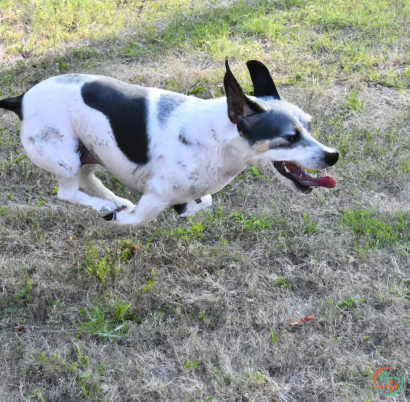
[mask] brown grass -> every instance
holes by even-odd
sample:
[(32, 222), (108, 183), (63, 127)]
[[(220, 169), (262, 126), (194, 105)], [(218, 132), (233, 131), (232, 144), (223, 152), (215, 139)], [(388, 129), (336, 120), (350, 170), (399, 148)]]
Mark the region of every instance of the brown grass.
[[(405, 388), (390, 400), (409, 401), (410, 351), (408, 346), (410, 281), (410, 228), (397, 229), (398, 239), (395, 244), (366, 249), (367, 236), (360, 232), (355, 246), (355, 233), (344, 221), (345, 209), (373, 211), (381, 222), (392, 225), (395, 213), (401, 213), (405, 222), (409, 222), (410, 185), (409, 92), (351, 79), (312, 87), (306, 86), (280, 86), (282, 97), (297, 104), (314, 117), (313, 132), (322, 142), (341, 149), (345, 155), (331, 173), (340, 183), (334, 190), (316, 190), (307, 197), (292, 192), (269, 171), (260, 171), (268, 180), (248, 171), (214, 197), (214, 207), (191, 220), (180, 220), (174, 211), (164, 212), (156, 221), (136, 230), (106, 224), (95, 212), (57, 200), (54, 194), (55, 178), (25, 160), (18, 136), (19, 122), (13, 114), (0, 112), (0, 401), (239, 401), (384, 401), (373, 385), (373, 374), (384, 365), (399, 368), (406, 378)], [(65, 72), (99, 73), (148, 86), (167, 88), (173, 86), (182, 93), (201, 87), (203, 96), (211, 96), (221, 83), (223, 65), (204, 53), (193, 55), (178, 48), (130, 60), (101, 53), (98, 59), (67, 55)], [(13, 71), (11, 83), (2, 85), (3, 94), (17, 94), (39, 80), (61, 73), (52, 56), (45, 56), (0, 72), (0, 79)], [(91, 332), (90, 321), (80, 308), (90, 311), (98, 305), (111, 329), (124, 324), (112, 341)], [(98, 265), (107, 255), (105, 279), (89, 272), (84, 261), (93, 247), (99, 251), (93, 262)], [(108, 173), (100, 172), (103, 181), (120, 195), (137, 200), (139, 195), (117, 184)], [(120, 300), (131, 305), (119, 320), (114, 319)], [(293, 327), (289, 324), (314, 313), (315, 319)], [(356, 90), (358, 95), (354, 107), (345, 105)], [(233, 71), (243, 71), (244, 61), (233, 63)]]

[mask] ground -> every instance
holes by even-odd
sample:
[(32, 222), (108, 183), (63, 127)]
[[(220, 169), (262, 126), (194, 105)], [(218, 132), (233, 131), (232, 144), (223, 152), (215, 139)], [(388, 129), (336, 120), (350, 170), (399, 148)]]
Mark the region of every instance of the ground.
[[(71, 72), (104, 74), (137, 84), (159, 87), (206, 98), (223, 96), (222, 82), (225, 56), (247, 93), (253, 90), (244, 62), (255, 57), (268, 65), (283, 98), (297, 104), (313, 116), (312, 133), (324, 144), (340, 149), (341, 161), (328, 172), (338, 180), (338, 186), (330, 190), (320, 189), (305, 197), (290, 190), (269, 170), (249, 168), (215, 197), (213, 208), (185, 221), (169, 209), (154, 222), (138, 229), (109, 225), (94, 211), (57, 200), (56, 178), (33, 165), (25, 156), (18, 137), (19, 119), (11, 113), (0, 111), (0, 401), (8, 401), (268, 401), (405, 401), (410, 399), (410, 349), (407, 344), (410, 327), (410, 182), (410, 62), (410, 6), (408, 0), (315, 0), (225, 1), (151, 0), (147, 1), (7, 0), (0, 3), (0, 96), (16, 96), (47, 77)], [(402, 371), (406, 384), (396, 396), (384, 397), (374, 385), (373, 375), (385, 365)], [(104, 170), (99, 177), (120, 196), (137, 201), (140, 195), (130, 191)], [(294, 326), (290, 324), (313, 314), (314, 319)]]

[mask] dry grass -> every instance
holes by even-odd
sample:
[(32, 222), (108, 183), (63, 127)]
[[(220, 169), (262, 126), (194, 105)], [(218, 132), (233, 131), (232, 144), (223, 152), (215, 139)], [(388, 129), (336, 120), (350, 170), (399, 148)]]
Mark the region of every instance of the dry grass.
[[(340, 183), (331, 191), (319, 190), (306, 197), (291, 192), (268, 171), (260, 171), (268, 180), (248, 170), (215, 197), (215, 206), (191, 220), (180, 220), (173, 211), (164, 212), (157, 221), (136, 230), (108, 225), (93, 211), (58, 201), (54, 195), (55, 179), (26, 160), (18, 138), (19, 122), (14, 115), (0, 112), (0, 401), (9, 401), (266, 401), (383, 401), (372, 383), (374, 372), (385, 365), (401, 369), (407, 382), (404, 390), (390, 400), (409, 401), (410, 351), (408, 347), (410, 280), (410, 184), (409, 94), (405, 63), (392, 79), (393, 87), (381, 82), (389, 67), (373, 66), (379, 75), (365, 78), (361, 71), (343, 73), (334, 61), (316, 67), (326, 80), (318, 80), (305, 69), (312, 60), (311, 45), (281, 43), (282, 51), (300, 62), (303, 79), (293, 83), (298, 64), (287, 67), (286, 58), (274, 61), (281, 83), (280, 94), (314, 116), (313, 132), (322, 142), (340, 149), (344, 157), (331, 173)], [(172, 45), (163, 32), (178, 32), (178, 25), (167, 25), (167, 15), (154, 26), (142, 53), (134, 53), (133, 38), (96, 42), (75, 52), (68, 50), (8, 63), (0, 74), (0, 89), (4, 95), (17, 94), (44, 78), (64, 72), (101, 73), (139, 84), (193, 92), (203, 97), (219, 96), (223, 67), (216, 42), (210, 50), (195, 41), (193, 48), (184, 23), (179, 28), (190, 40)], [(363, 37), (364, 58), (383, 53), (376, 44), (378, 36), (352, 11), (351, 25), (331, 25), (319, 2), (292, 2), (252, 3), (256, 11), (299, 16), (283, 24), (296, 24), (295, 31), (301, 33), (310, 28), (316, 35), (333, 28), (335, 38)], [(267, 45), (261, 58), (270, 58), (274, 40), (262, 32), (246, 33), (238, 22), (236, 36), (223, 43), (243, 50), (232, 65), (247, 90), (252, 88), (244, 68), (246, 41)], [(388, 24), (380, 35), (395, 36), (383, 46), (398, 59), (406, 61), (408, 54), (394, 41), (402, 35)], [(122, 186), (106, 172), (100, 172), (103, 181), (118, 194), (137, 200), (139, 195)], [(391, 9), (383, 15), (383, 1), (366, 1), (377, 9), (379, 23), (397, 12)], [(312, 6), (323, 14), (313, 13), (306, 24), (299, 19)], [(297, 327), (289, 324), (313, 313), (315, 319)], [(227, 2), (227, 14), (244, 16)], [(341, 10), (348, 9), (349, 2), (338, 2)], [(129, 49), (125, 57), (118, 48)], [(210, 1), (200, 7), (214, 7)], [(159, 45), (158, 37), (168, 45)]]

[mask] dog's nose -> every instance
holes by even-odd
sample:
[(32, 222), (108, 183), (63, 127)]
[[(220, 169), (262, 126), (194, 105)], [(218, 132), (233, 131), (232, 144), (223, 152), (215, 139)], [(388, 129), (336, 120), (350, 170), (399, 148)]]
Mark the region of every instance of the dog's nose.
[(324, 158), (325, 162), (330, 166), (332, 166), (336, 164), (339, 158), (339, 152), (335, 151), (337, 152), (326, 152)]

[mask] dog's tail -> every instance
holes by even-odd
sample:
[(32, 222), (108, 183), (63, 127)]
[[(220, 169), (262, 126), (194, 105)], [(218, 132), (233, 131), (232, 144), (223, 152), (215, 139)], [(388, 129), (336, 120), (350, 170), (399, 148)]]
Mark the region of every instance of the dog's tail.
[(21, 121), (23, 117), (22, 114), (22, 101), (24, 94), (20, 95), (20, 96), (12, 98), (7, 98), (0, 100), (0, 108), (6, 109), (16, 113), (19, 117)]

